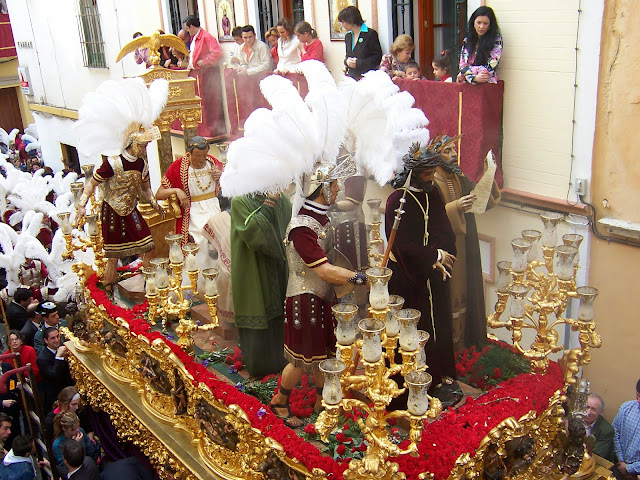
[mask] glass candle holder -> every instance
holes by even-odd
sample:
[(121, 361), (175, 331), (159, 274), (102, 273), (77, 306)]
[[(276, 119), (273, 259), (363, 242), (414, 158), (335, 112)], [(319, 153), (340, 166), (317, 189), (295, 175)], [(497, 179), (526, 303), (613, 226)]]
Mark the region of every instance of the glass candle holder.
[(214, 296), (218, 294), (217, 283), (218, 269), (214, 268), (207, 268), (202, 270), (202, 274), (205, 280), (205, 295), (210, 296)]
[(368, 199), (367, 203), (370, 209), (371, 223), (381, 223), (381, 216), (379, 208), (381, 203), (381, 199)]
[(70, 191), (72, 192), (73, 196), (73, 200), (74, 208), (78, 208), (80, 198), (84, 189), (84, 184), (81, 182), (73, 182), (70, 186)]
[(528, 292), (529, 288), (524, 285), (518, 284), (510, 286), (508, 290), (512, 300), (510, 312), (510, 316), (517, 318), (523, 318), (526, 312), (525, 303), (525, 297)]
[(72, 232), (72, 225), (70, 221), (70, 212), (61, 212), (57, 214), (62, 232), (65, 235), (70, 235)]
[(425, 367), (427, 358), (425, 348), (429, 340), (430, 336), (428, 332), (422, 330), (418, 330), (418, 334), (419, 350), (418, 355), (416, 361), (418, 369), (419, 368)]
[(89, 181), (93, 176), (94, 166), (94, 164), (85, 164), (87, 165), (82, 165), (81, 168), (84, 174), (85, 179), (85, 183)]
[(522, 238), (531, 242), (532, 246), (527, 255), (527, 261), (530, 262), (534, 261), (538, 259), (539, 244), (542, 234), (539, 230), (528, 229), (521, 232)]
[(524, 273), (527, 268), (527, 256), (529, 251), (532, 247), (532, 243), (529, 241), (522, 238), (519, 238), (512, 240), (511, 245), (512, 243), (513, 256), (511, 264), (511, 269), (516, 273)]
[(574, 274), (574, 266), (573, 261), (578, 252), (577, 248), (569, 245), (559, 245), (556, 249), (556, 262), (554, 269), (558, 277), (558, 279), (566, 281), (571, 280)]
[(337, 304), (332, 307), (333, 314), (337, 321), (336, 336), (337, 341), (340, 345), (347, 346), (352, 345), (356, 338), (356, 328), (355, 321), (358, 311), (358, 305), (343, 303), (345, 304)]
[(147, 295), (154, 295), (158, 294), (158, 291), (155, 278), (155, 270), (150, 267), (142, 267), (142, 273), (145, 280), (145, 291)]
[(346, 367), (345, 363), (336, 359), (326, 359), (319, 363), (319, 369), (322, 373), (324, 377), (324, 384), (322, 394), (324, 402), (329, 405), (336, 405), (340, 403), (342, 399), (342, 387), (340, 382), (340, 378)]
[(170, 284), (170, 281), (167, 269), (169, 262), (168, 258), (155, 258), (150, 261), (151, 265), (153, 265), (155, 270), (155, 278), (156, 288), (161, 289), (168, 288)]
[(557, 212), (541, 212), (540, 217), (544, 226), (542, 237), (542, 245), (545, 247), (555, 247), (557, 243), (557, 224), (564, 219), (563, 215)]
[(590, 391), (590, 384), (588, 380), (584, 378), (580, 378), (577, 383), (574, 387), (575, 389), (572, 398), (571, 413), (584, 418), (587, 414), (587, 406), (588, 398)]
[(97, 214), (87, 214), (85, 218), (86, 218), (87, 227), (87, 231), (90, 236), (95, 236), (99, 234), (98, 222), (98, 218)]
[(381, 320), (370, 318), (362, 319), (358, 324), (358, 328), (363, 332), (362, 358), (367, 362), (372, 363), (379, 362), (382, 352), (381, 334), (385, 327), (385, 323)]
[(185, 260), (185, 265), (186, 271), (191, 273), (196, 272), (199, 268), (197, 262), (196, 256), (199, 251), (199, 246), (194, 243), (186, 243), (182, 248)]
[(578, 320), (589, 322), (593, 321), (594, 315), (594, 310), (593, 303), (599, 292), (596, 288), (588, 286), (582, 286), (575, 289), (579, 299), (578, 316)]
[(421, 312), (415, 309), (406, 308), (408, 309), (402, 309), (395, 312), (396, 318), (400, 326), (400, 336), (399, 343), (402, 349), (406, 351), (416, 351), (419, 347), (419, 343), (417, 329), (417, 325), (421, 316)]
[(182, 234), (169, 234), (164, 237), (169, 246), (169, 260), (171, 264), (178, 264), (184, 262), (184, 256), (180, 244), (182, 238)]
[(428, 390), (432, 382), (432, 376), (426, 372), (412, 371), (404, 377), (405, 385), (409, 391), (407, 403), (407, 408), (410, 413), (415, 416), (422, 416), (429, 410), (429, 405)]
[(387, 313), (386, 318), (386, 332), (387, 336), (394, 337), (398, 335), (400, 331), (400, 327), (395, 314), (397, 311), (401, 310), (404, 304), (404, 298), (398, 295), (390, 295), (388, 305), (390, 309)]
[(574, 267), (579, 265), (579, 248), (584, 238), (581, 234), (563, 234), (562, 239), (564, 244), (575, 247), (578, 251), (575, 256), (573, 261)]
[(371, 308), (375, 310), (383, 310), (387, 307), (389, 300), (388, 283), (392, 275), (392, 271), (390, 268), (374, 267), (366, 270), (367, 279), (370, 286), (369, 301)]
[(508, 293), (508, 288), (511, 282), (511, 262), (507, 261), (501, 261), (497, 263), (498, 273), (498, 277), (496, 285), (498, 292), (504, 293)]

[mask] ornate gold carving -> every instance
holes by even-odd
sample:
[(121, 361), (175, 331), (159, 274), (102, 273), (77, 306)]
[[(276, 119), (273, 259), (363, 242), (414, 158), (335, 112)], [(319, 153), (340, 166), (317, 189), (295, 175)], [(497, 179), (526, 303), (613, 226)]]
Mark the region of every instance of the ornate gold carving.
[(200, 106), (196, 108), (185, 108), (178, 111), (178, 116), (184, 128), (197, 128), (198, 124), (202, 121), (202, 110)]

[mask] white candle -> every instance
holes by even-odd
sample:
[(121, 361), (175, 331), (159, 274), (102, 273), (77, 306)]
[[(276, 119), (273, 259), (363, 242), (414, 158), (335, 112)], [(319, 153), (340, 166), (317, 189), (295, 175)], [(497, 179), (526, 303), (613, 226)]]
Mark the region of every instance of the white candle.
[(512, 264), (512, 268), (514, 272), (521, 273), (525, 271), (527, 267), (527, 259), (526, 254), (518, 250), (514, 250), (513, 255)]
[(61, 227), (63, 234), (68, 235), (72, 233), (72, 226), (68, 218), (68, 216), (66, 219), (61, 221)]
[(322, 393), (323, 399), (327, 404), (331, 405), (335, 405), (341, 402), (342, 398), (342, 390), (339, 381), (339, 376), (337, 386), (334, 381), (325, 380), (325, 384)]
[(198, 267), (195, 255), (190, 254), (186, 256), (186, 268), (188, 272), (193, 272), (199, 269), (198, 268)]
[(206, 279), (205, 282), (205, 295), (210, 296), (214, 296), (218, 294), (217, 285), (216, 286), (216, 281), (212, 279)]
[(171, 244), (170, 248), (169, 257), (171, 263), (176, 264), (183, 262), (184, 258), (182, 251), (178, 242), (176, 242)]
[(158, 292), (155, 279), (153, 277), (149, 277), (146, 281), (146, 293), (150, 295), (154, 295), (158, 293)]
[(413, 351), (419, 348), (419, 343), (417, 333), (417, 325), (409, 325), (405, 324), (400, 324), (400, 338), (399, 342), (401, 347), (406, 351)]
[(389, 302), (389, 293), (386, 285), (380, 281), (376, 281), (371, 287), (369, 300), (371, 308), (378, 310), (382, 310), (386, 308)]
[(424, 415), (427, 411), (429, 407), (429, 400), (425, 390), (424, 394), (416, 394), (410, 391), (407, 405), (408, 409), (411, 414), (416, 416), (420, 416)]
[(580, 302), (578, 309), (578, 319), (582, 321), (592, 321), (594, 317), (594, 309), (593, 304), (589, 303), (584, 303)]
[(382, 351), (381, 339), (379, 335), (369, 335), (365, 334), (363, 339), (362, 354), (364, 360), (370, 363), (375, 363), (380, 359)]
[(90, 222), (88, 217), (87, 215), (88, 233), (91, 237), (99, 234), (99, 232), (96, 218), (92, 218)]
[(512, 301), (511, 308), (510, 312), (512, 317), (519, 318), (523, 318), (525, 314), (525, 307), (524, 298), (518, 298), (512, 297)]
[(170, 283), (169, 278), (167, 271), (163, 268), (158, 268), (156, 271), (155, 278), (156, 276), (155, 281), (157, 288), (168, 288)]
[(336, 337), (339, 344), (347, 346), (353, 344), (356, 338), (356, 331), (355, 322), (353, 321), (346, 322), (342, 321), (338, 321), (336, 329)]
[(396, 310), (391, 309), (387, 314), (386, 319), (386, 334), (389, 336), (395, 336), (399, 334), (400, 328), (397, 319), (395, 315)]

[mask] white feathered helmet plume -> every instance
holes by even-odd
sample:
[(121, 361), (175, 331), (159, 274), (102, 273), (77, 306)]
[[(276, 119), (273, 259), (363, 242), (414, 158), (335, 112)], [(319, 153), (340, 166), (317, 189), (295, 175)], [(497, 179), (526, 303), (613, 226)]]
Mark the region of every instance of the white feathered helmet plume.
[(305, 61), (298, 66), (307, 79), (309, 92), (304, 101), (290, 80), (275, 75), (268, 76), (260, 82), (260, 89), (273, 109), (256, 109), (245, 122), (245, 136), (231, 143), (227, 156), (228, 161), (220, 180), (223, 194), (233, 196), (254, 193), (274, 193), (283, 190), (293, 182), (301, 183), (304, 178), (310, 178), (314, 172), (325, 171), (315, 177), (327, 182), (329, 170), (335, 167), (335, 160), (346, 129), (346, 120), (342, 112), (343, 108), (335, 82), (324, 65), (316, 61)]
[(163, 79), (157, 79), (147, 88), (142, 78), (131, 78), (121, 80), (109, 80), (102, 83), (95, 92), (88, 93), (84, 98), (78, 115), (79, 119), (74, 126), (74, 132), (77, 138), (77, 148), (82, 155), (90, 157), (99, 154), (107, 157), (120, 155), (132, 142), (145, 143), (160, 138), (159, 129), (151, 126), (165, 106), (168, 94), (168, 82)]
[(399, 87), (392, 82), (388, 74), (382, 71), (372, 71), (367, 73), (357, 82), (349, 77), (344, 77), (338, 88), (342, 96), (343, 109), (347, 119), (348, 129), (343, 146), (348, 153), (352, 155), (358, 168), (368, 174), (372, 174), (380, 185), (384, 185), (393, 179), (395, 172), (402, 169), (402, 158), (414, 142), (428, 143), (429, 132), (426, 128), (428, 120), (422, 111), (413, 107), (415, 100), (409, 92), (399, 92)]

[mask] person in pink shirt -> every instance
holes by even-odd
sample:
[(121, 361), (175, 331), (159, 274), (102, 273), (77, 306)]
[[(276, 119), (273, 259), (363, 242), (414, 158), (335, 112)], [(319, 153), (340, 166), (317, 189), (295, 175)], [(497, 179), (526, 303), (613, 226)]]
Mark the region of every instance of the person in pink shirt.
[(301, 21), (295, 27), (294, 31), (299, 40), (298, 47), (300, 51), (301, 61), (314, 59), (324, 63), (324, 57), (323, 46), (321, 42), (318, 38), (317, 32), (313, 29), (309, 23), (305, 21)]
[(202, 121), (198, 126), (198, 135), (206, 137), (215, 137), (227, 133), (222, 108), (222, 94), (221, 81), (218, 66), (219, 61), (222, 56), (222, 50), (218, 42), (212, 35), (201, 28), (198, 17), (191, 15), (184, 20), (184, 28), (190, 35), (191, 39), (189, 63), (190, 76), (196, 78), (197, 93), (202, 99)]

